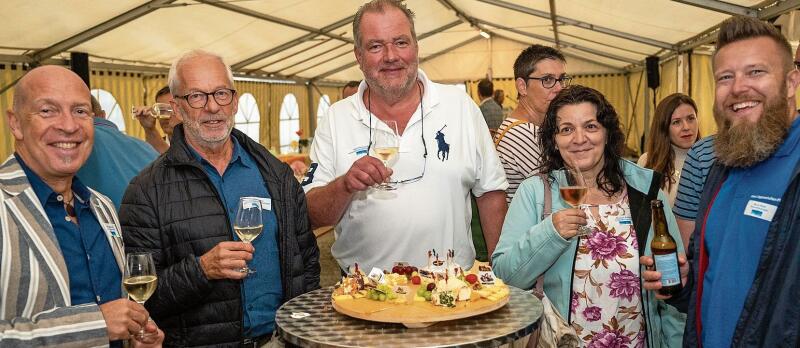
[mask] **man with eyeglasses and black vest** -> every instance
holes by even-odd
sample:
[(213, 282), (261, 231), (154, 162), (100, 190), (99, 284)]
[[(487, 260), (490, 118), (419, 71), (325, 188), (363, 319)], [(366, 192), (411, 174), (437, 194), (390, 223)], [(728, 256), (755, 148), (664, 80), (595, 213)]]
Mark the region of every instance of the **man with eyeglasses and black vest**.
[[(152, 252), (158, 271), (158, 282), (155, 292), (145, 305), (154, 319), (166, 332), (165, 346), (257, 347), (279, 345), (280, 341), (273, 336), (276, 309), (287, 300), (319, 287), (319, 253), (306, 211), (305, 196), (291, 169), (273, 156), (262, 146), (232, 127), (238, 103), (231, 70), (218, 55), (202, 51), (192, 51), (178, 58), (170, 69), (169, 80), (173, 108), (182, 116), (183, 124), (175, 127), (170, 148), (152, 164), (132, 180), (123, 198), (120, 217), (125, 234), (126, 252)], [(255, 197), (260, 204), (263, 227), (259, 236), (250, 243), (241, 242), (233, 233), (239, 201), (241, 197)], [(246, 265), (257, 272), (249, 273), (244, 270)]]
[[(503, 193), (507, 183), (481, 111), (462, 89), (432, 82), (418, 67), (418, 46), (413, 23), (413, 13), (399, 0), (374, 0), (359, 8), (354, 20), (355, 55), (365, 78), (355, 96), (333, 104), (316, 132), (311, 152), (312, 164), (303, 182), (309, 201), (309, 212), (313, 226), (335, 225), (336, 241), (331, 250), (343, 271), (356, 263), (366, 271), (373, 267), (390, 270), (395, 261), (406, 261), (413, 265), (424, 265), (427, 261), (426, 250), (435, 249), (443, 255), (447, 249), (455, 250), (455, 260), (467, 270), (473, 265), (475, 254), (470, 229), (470, 192), (476, 196), (489, 254), (494, 250), (507, 207)], [(397, 162), (390, 169), (374, 156), (376, 134), (389, 131), (386, 121), (396, 121), (399, 137)], [(396, 188), (389, 191), (374, 188), (382, 182)]]

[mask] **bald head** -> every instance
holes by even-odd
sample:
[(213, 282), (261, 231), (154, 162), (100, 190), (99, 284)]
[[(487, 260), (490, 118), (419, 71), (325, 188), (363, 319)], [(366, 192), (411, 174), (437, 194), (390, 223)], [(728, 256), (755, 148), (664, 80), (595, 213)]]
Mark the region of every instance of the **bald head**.
[(71, 179), (91, 153), (94, 134), (90, 91), (82, 79), (72, 71), (59, 66), (41, 66), (30, 71), (20, 79), (15, 87), (15, 92), (13, 109), (8, 112), (8, 124), (15, 142), (15, 152), (29, 167), (34, 172), (49, 184), (64, 179)]
[(46, 65), (33, 69), (23, 76), (17, 83), (14, 90), (14, 94), (12, 108), (16, 113), (20, 113), (20, 109), (27, 101), (30, 88), (43, 80), (54, 81), (59, 80), (65, 83), (71, 84), (85, 91), (88, 99), (90, 95), (89, 89), (80, 77), (69, 69), (60, 66), (50, 65)]

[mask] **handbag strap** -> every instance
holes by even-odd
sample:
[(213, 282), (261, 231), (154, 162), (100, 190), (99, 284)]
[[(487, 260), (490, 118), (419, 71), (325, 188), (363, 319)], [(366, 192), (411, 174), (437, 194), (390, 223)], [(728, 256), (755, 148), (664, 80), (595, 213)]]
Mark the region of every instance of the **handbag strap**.
[(516, 126), (527, 122), (523, 120), (517, 120), (512, 123), (507, 127), (498, 133), (495, 139), (494, 144), (495, 142), (495, 148), (499, 144), (501, 140), (509, 130)]
[[(538, 174), (543, 184), (544, 194), (544, 206), (541, 219), (543, 220), (552, 214), (552, 193), (550, 187), (549, 175), (542, 173)], [(536, 281), (535, 286), (533, 293), (540, 299), (544, 296), (543, 287), (544, 277), (544, 273), (538, 277)]]

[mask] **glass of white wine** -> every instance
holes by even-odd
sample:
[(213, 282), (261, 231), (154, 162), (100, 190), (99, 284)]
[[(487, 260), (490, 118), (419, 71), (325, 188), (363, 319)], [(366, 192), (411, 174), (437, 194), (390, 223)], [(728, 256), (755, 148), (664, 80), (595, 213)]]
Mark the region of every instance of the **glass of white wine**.
[[(234, 230), (241, 241), (245, 243), (250, 243), (258, 237), (262, 231), (263, 226), (262, 217), (262, 211), (261, 200), (255, 197), (241, 197), (238, 204), (238, 208), (234, 225)], [(255, 273), (255, 270), (246, 266), (239, 271), (249, 274)]]
[[(576, 167), (572, 168), (566, 165), (562, 170), (564, 174), (564, 178), (559, 181), (559, 187), (560, 195), (563, 201), (573, 208), (579, 208), (584, 203), (584, 199), (588, 191), (588, 189), (583, 175), (579, 168)], [(590, 230), (587, 226), (579, 226), (577, 236), (584, 236), (589, 234)]]
[[(399, 145), (400, 139), (398, 133), (397, 123), (395, 121), (387, 120), (382, 122), (384, 122), (388, 128), (388, 130), (380, 129), (376, 128), (374, 132), (374, 137), (372, 149), (372, 156), (380, 159), (387, 168), (391, 168), (396, 163), (399, 152)], [(389, 177), (386, 182), (381, 183), (376, 186), (377, 189), (388, 191), (397, 189), (396, 185), (389, 182)]]
[[(172, 116), (173, 112), (172, 105), (165, 103), (155, 103), (154, 105), (150, 106), (145, 110), (146, 114), (154, 118), (159, 119), (168, 119)], [(137, 112), (137, 107), (132, 105), (131, 112), (135, 119)]]
[[(151, 253), (128, 253), (126, 256), (125, 272), (123, 280), (123, 285), (131, 299), (142, 305), (149, 299), (156, 289), (157, 283), (157, 275), (156, 270)], [(147, 336), (144, 331), (143, 326), (138, 335), (139, 340)]]

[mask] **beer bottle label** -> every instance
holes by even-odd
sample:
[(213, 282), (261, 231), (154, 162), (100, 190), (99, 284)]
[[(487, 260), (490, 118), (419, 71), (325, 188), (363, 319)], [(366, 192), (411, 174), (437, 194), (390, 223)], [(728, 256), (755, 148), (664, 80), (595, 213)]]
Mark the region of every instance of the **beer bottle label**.
[(661, 272), (661, 282), (663, 287), (666, 287), (680, 284), (680, 276), (677, 259), (677, 253), (669, 253), (671, 254), (658, 255), (654, 255), (656, 270)]

